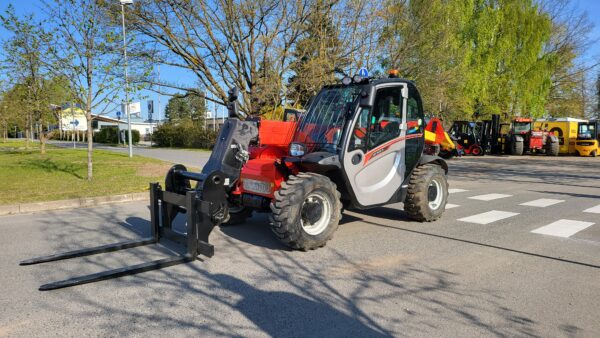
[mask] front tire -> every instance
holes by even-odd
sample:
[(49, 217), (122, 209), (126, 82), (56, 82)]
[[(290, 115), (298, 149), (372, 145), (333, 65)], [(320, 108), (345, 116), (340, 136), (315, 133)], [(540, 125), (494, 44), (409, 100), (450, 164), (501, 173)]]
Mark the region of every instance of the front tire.
[(301, 173), (297, 176), (291, 175), (287, 181), (282, 183), (281, 188), (275, 193), (275, 197), (271, 207), (272, 212), (271, 221), (271, 229), (282, 243), (293, 249), (308, 250), (324, 246), (338, 228), (341, 217), (342, 204), (340, 200), (341, 196), (336, 186), (328, 177), (313, 173)]
[(444, 170), (439, 165), (431, 164), (426, 164), (415, 168), (410, 179), (407, 196), (404, 204), (404, 208), (410, 218), (422, 222), (429, 222), (439, 219), (444, 212), (448, 197), (448, 184)]
[(523, 155), (524, 149), (524, 145), (522, 141), (517, 141), (513, 140), (511, 143), (511, 154), (514, 155), (519, 156)]
[(558, 156), (559, 152), (559, 143), (557, 142), (551, 142), (549, 139), (546, 144), (546, 155), (549, 156)]

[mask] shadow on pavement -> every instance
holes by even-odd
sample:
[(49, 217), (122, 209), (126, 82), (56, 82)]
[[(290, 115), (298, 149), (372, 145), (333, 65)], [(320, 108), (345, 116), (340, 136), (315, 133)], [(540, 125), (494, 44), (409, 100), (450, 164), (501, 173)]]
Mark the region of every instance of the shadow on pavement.
[[(536, 336), (543, 325), (512, 309), (504, 291), (459, 284), (460, 275), (442, 268), (427, 266), (402, 253), (386, 253), (376, 257), (362, 257), (331, 246), (308, 252), (287, 251), (273, 239), (267, 224), (263, 224), (259, 214), (257, 222), (237, 227), (222, 228), (223, 235), (212, 235), (217, 253), (212, 259), (121, 278), (33, 295), (37, 312), (50, 313), (54, 322), (61, 323), (72, 333), (75, 327), (82, 331), (93, 330), (93, 334), (118, 336), (133, 335), (210, 336), (341, 337), (435, 336), (449, 332), (464, 332), (468, 335), (497, 336)], [(135, 238), (144, 234), (149, 224), (145, 219), (131, 216), (124, 222), (115, 214), (90, 208), (81, 210), (77, 219), (57, 222), (51, 213), (39, 222), (44, 240), (55, 250), (71, 249)], [(168, 251), (159, 245), (149, 248), (135, 249), (65, 262), (47, 263), (30, 269), (30, 275), (40, 283), (132, 264), (164, 256)], [(103, 221), (101, 226), (90, 224), (86, 220)], [(576, 327), (565, 324), (565, 329), (578, 331)], [(344, 215), (345, 219), (352, 221), (355, 216)]]

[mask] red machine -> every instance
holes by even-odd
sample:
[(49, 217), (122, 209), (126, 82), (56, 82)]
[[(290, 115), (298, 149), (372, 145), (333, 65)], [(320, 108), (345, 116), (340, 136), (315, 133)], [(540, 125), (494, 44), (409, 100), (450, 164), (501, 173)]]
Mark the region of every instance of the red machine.
[(544, 153), (549, 156), (557, 156), (559, 151), (559, 140), (553, 133), (543, 130), (533, 130), (533, 119), (529, 118), (515, 118), (512, 123), (510, 131), (505, 137), (507, 146), (506, 150), (513, 155), (521, 155), (525, 152), (536, 153)]

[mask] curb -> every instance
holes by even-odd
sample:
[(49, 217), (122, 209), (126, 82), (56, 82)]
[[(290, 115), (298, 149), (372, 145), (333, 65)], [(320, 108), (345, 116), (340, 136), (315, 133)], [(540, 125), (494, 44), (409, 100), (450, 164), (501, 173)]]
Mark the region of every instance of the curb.
[(118, 195), (90, 197), (84, 197), (76, 199), (60, 200), (41, 202), (6, 205), (0, 205), (0, 216), (22, 214), (39, 212), (51, 210), (56, 210), (69, 209), (83, 207), (89, 207), (107, 204), (136, 201), (149, 201), (149, 192), (143, 192), (141, 193), (134, 193)]

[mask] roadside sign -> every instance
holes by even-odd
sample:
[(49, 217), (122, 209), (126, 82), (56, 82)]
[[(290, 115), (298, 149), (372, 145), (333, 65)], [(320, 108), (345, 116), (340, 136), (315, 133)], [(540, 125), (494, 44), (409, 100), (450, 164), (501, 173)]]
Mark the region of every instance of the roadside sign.
[(121, 117), (121, 112), (119, 111), (116, 112), (117, 119), (121, 120), (120, 119)]
[(367, 69), (364, 67), (363, 67), (359, 69), (358, 75), (359, 75), (364, 78), (365, 78), (369, 77), (369, 73)]

